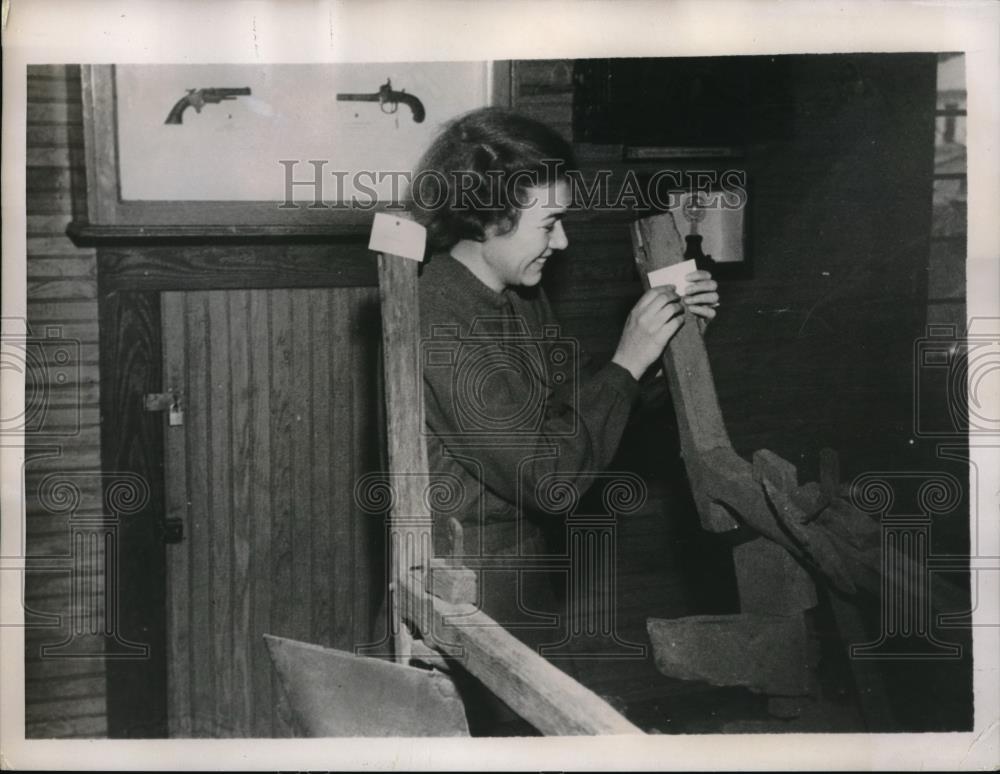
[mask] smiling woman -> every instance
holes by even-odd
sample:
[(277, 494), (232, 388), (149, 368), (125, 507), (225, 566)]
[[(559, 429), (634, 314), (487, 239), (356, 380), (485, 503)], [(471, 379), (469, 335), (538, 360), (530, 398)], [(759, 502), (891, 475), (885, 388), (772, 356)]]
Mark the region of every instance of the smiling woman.
[[(431, 253), (419, 283), (429, 469), (433, 480), (458, 492), (458, 507), (434, 515), (435, 551), (459, 557), (464, 565), (481, 571), (481, 609), (523, 641), (541, 651), (565, 641), (569, 625), (558, 601), (550, 569), (561, 554), (546, 545), (542, 524), (566, 510), (554, 507), (556, 486), (576, 500), (604, 474), (618, 448), (639, 390), (638, 381), (683, 323), (685, 306), (707, 318), (714, 315), (715, 283), (704, 271), (688, 275), (683, 302), (671, 286), (646, 291), (630, 314), (614, 357), (601, 367), (592, 367), (573, 339), (563, 338), (540, 282), (547, 258), (570, 244), (561, 220), (573, 202), (567, 171), (575, 167), (570, 147), (555, 131), (536, 121), (498, 108), (474, 111), (449, 124), (428, 150), (414, 179), (413, 210), (428, 230)], [(472, 732), (503, 733), (504, 721), (514, 718), (485, 693), (472, 692), (466, 699)], [(572, 658), (563, 657), (557, 665), (573, 673)]]
[(452, 248), (451, 255), (466, 266), (476, 277), (493, 290), (500, 292), (507, 286), (535, 286), (540, 282), (545, 261), (554, 251), (566, 249), (568, 241), (561, 219), (570, 206), (570, 187), (566, 181), (559, 181), (543, 190), (533, 186), (525, 192), (526, 203), (519, 211), (516, 226), (508, 231), (502, 231), (495, 224), (487, 227), (487, 237), (484, 241), (462, 240)]

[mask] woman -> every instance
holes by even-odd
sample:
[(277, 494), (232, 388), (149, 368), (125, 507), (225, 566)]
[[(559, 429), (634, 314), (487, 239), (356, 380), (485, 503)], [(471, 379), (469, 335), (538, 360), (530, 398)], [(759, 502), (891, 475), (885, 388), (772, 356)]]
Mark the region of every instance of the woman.
[(411, 197), (416, 218), (427, 228), (430, 253), (420, 280), (421, 334), (430, 473), (456, 493), (448, 508), (435, 512), (435, 551), (462, 555), (464, 564), (480, 569), (481, 609), (530, 646), (559, 642), (563, 628), (550, 579), (543, 572), (547, 552), (542, 528), (556, 481), (582, 494), (613, 458), (639, 390), (638, 381), (684, 322), (684, 308), (708, 320), (715, 315), (716, 285), (707, 272), (691, 273), (682, 298), (670, 286), (647, 290), (631, 310), (612, 360), (600, 368), (590, 368), (573, 341), (561, 335), (540, 282), (547, 258), (569, 245), (562, 221), (573, 201), (569, 171), (575, 167), (571, 147), (558, 133), (536, 121), (505, 110), (488, 108), (469, 113), (448, 124), (424, 155), (412, 185)]

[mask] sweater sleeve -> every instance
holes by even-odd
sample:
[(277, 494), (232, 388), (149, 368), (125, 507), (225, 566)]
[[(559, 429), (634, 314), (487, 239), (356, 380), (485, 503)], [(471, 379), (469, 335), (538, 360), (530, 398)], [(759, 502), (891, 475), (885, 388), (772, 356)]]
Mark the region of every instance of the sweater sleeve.
[(436, 357), (424, 357), (424, 382), (427, 427), (447, 455), (455, 459), (490, 490), (508, 503), (544, 512), (546, 476), (558, 473), (560, 483), (570, 482), (581, 496), (615, 456), (640, 386), (627, 370), (611, 362), (596, 370), (582, 369), (582, 352), (570, 352), (573, 362), (566, 366), (563, 357), (546, 352), (544, 343), (462, 342), (439, 342), (441, 349)]

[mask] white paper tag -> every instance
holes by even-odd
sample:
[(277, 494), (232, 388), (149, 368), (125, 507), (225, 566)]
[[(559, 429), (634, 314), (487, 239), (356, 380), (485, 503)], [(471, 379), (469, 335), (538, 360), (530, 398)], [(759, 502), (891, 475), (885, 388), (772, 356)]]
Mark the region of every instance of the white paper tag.
[(679, 295), (684, 295), (687, 285), (685, 278), (687, 274), (697, 271), (697, 265), (694, 258), (686, 261), (652, 271), (647, 274), (650, 287), (659, 287), (667, 285), (673, 285)]
[(373, 251), (397, 255), (422, 262), (426, 243), (426, 229), (418, 223), (398, 215), (377, 212), (374, 217), (368, 248)]

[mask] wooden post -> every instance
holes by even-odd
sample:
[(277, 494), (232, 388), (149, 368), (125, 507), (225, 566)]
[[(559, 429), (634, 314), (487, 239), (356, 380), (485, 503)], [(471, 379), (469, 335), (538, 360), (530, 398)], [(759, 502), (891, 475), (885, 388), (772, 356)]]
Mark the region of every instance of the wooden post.
[[(704, 529), (714, 532), (724, 532), (737, 528), (738, 524), (723, 508), (708, 498), (697, 461), (701, 454), (716, 449), (731, 449), (731, 443), (725, 428), (702, 335), (690, 312), (685, 312), (685, 323), (672, 340), (662, 357), (664, 372), (667, 378), (677, 417), (682, 455), (686, 462), (693, 495)], [(681, 262), (685, 246), (669, 212), (658, 217), (641, 220), (633, 224), (631, 233), (636, 263), (644, 288), (649, 289), (648, 272)]]

